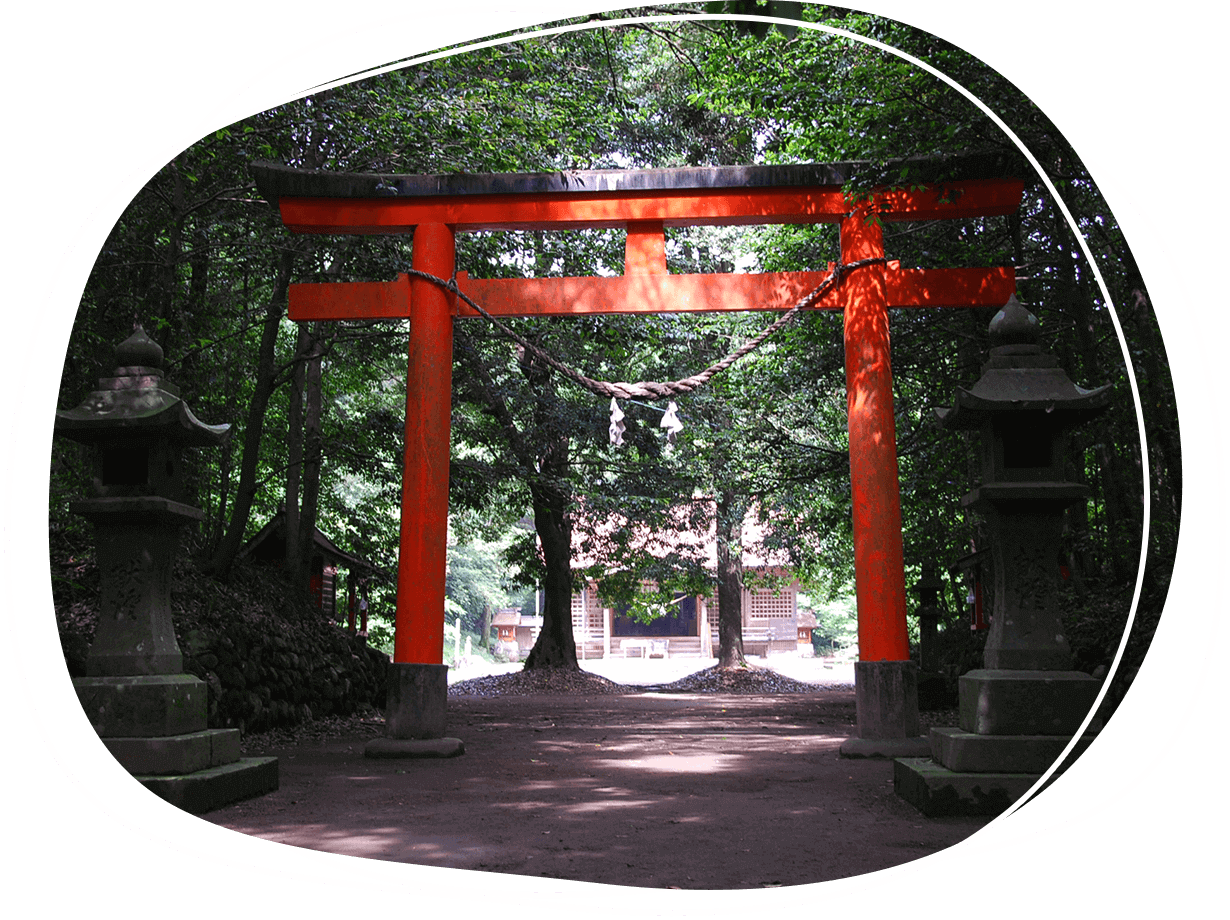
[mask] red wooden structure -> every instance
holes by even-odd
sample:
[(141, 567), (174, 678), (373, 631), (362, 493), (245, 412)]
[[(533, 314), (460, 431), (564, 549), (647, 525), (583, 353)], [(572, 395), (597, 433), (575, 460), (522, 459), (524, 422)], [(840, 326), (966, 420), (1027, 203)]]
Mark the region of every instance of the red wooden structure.
[[(748, 275), (672, 275), (667, 272), (663, 231), (666, 226), (801, 223), (840, 223), (841, 262), (885, 256), (881, 222), (959, 219), (1006, 215), (1017, 209), (1024, 185), (983, 161), (967, 160), (958, 166), (968, 178), (907, 189), (881, 188), (856, 203), (842, 191), (853, 164), (471, 176), (390, 176), (326, 174), (265, 165), (252, 168), (263, 195), (279, 206), (283, 221), (294, 233), (413, 234), (412, 268), (443, 278), (457, 277), (459, 289), (496, 316), (788, 309), (826, 277), (826, 271)], [(1012, 268), (919, 270), (891, 262), (859, 268), (815, 307), (843, 310), (860, 658), (865, 661), (905, 661), (909, 656), (887, 310), (896, 308), (1002, 306), (1016, 289)], [(410, 319), (406, 439), (394, 662), (442, 663), (453, 321), (478, 315), (451, 294), (426, 281), (401, 276), (393, 282), (292, 285), (289, 313), (294, 320)], [(458, 232), (517, 229), (555, 230), (594, 227), (627, 229), (625, 273), (619, 277), (484, 280), (456, 271), (454, 241)]]

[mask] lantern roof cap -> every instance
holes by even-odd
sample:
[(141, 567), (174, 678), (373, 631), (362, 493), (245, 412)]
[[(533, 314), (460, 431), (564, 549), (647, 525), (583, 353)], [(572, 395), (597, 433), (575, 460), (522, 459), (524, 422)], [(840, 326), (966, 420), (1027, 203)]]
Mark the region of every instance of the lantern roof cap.
[(1039, 345), (1040, 330), (1037, 318), (1013, 295), (992, 320), (988, 328), (991, 344), (990, 357), (979, 380), (970, 388), (957, 388), (953, 407), (935, 409), (941, 424), (949, 429), (977, 429), (990, 420), (991, 416), (1007, 412), (1045, 412), (1059, 426), (1076, 426), (1100, 414), (1109, 405), (1111, 385), (1086, 390), (1075, 384), (1053, 356), (1044, 353)]
[(186, 446), (208, 446), (220, 443), (229, 435), (230, 425), (207, 425), (196, 418), (181, 397), (178, 388), (162, 377), (163, 351), (138, 324), (132, 335), (115, 347), (116, 366), (111, 376), (98, 379), (98, 388), (87, 395), (80, 405), (72, 409), (56, 411), (55, 432), (85, 444), (122, 437), (141, 437), (160, 436)]

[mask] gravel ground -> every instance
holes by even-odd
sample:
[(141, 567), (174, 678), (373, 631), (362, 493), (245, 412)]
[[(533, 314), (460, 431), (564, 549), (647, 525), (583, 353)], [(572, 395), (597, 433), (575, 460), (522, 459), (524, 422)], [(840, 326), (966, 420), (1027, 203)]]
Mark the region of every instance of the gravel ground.
[(621, 683), (588, 669), (559, 672), (522, 670), (501, 674), (490, 674), (460, 681), (448, 687), (450, 695), (502, 696), (508, 694), (626, 694), (629, 690), (663, 692), (687, 692), (691, 694), (808, 694), (826, 688), (822, 685), (793, 679), (770, 668), (752, 666), (748, 668), (719, 668), (713, 665), (661, 683), (645, 683), (645, 680), (673, 676), (668, 668), (657, 674), (652, 667), (642, 667), (637, 673), (637, 683)]

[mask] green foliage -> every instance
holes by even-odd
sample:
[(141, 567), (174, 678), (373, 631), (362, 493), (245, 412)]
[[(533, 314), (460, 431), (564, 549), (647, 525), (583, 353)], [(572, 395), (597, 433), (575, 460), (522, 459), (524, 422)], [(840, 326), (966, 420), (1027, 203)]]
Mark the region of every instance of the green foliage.
[(810, 610), (816, 616), (816, 626), (813, 630), (813, 645), (820, 649), (843, 649), (857, 643), (857, 616), (855, 599), (852, 593), (848, 592), (826, 602), (817, 603), (810, 595), (800, 594), (798, 600), (800, 610)]
[(448, 566), (445, 585), (448, 601), (456, 606), (453, 614), (462, 616), (465, 629), (477, 637), (482, 637), (485, 619), (501, 607), (520, 606), (525, 590), (515, 589), (516, 573), (510, 570), (505, 560), (505, 554), (513, 542), (514, 534), (510, 530), (491, 542), (477, 537), (468, 542), (450, 545), (448, 549)]
[[(961, 50), (899, 23), (846, 9), (753, 1), (719, 4), (721, 11), (801, 19), (799, 29), (716, 21), (606, 26), (466, 52), (306, 97), (211, 132), (158, 171), (116, 222), (87, 283), (65, 361), (59, 405), (73, 406), (112, 363), (111, 350), (138, 319), (167, 352), (170, 373), (201, 420), (234, 426), (225, 448), (188, 453), (190, 500), (206, 510), (206, 521), (186, 539), (192, 553), (207, 557), (218, 544), (233, 508), (263, 323), (283, 251), (294, 250), (294, 281), (391, 279), (408, 261), (410, 244), (400, 237), (291, 236), (254, 188), (246, 167), (257, 159), (331, 170), (444, 173), (866, 160), (848, 192), (864, 196), (876, 182), (911, 187), (917, 180), (901, 159), (973, 150), (996, 153), (1027, 182), (1021, 212), (1011, 218), (884, 225), (887, 254), (909, 268), (1016, 264), (1021, 293), (1042, 319), (1044, 342), (1080, 385), (1115, 384), (1115, 407), (1075, 436), (1071, 476), (1093, 490), (1088, 514), (1071, 516), (1066, 548), (1078, 579), (1077, 628), (1105, 658), (1127, 607), (1089, 599), (1121, 596), (1135, 575), (1145, 480), (1127, 379), (1128, 361), (1139, 382), (1151, 446), (1148, 481), (1153, 507), (1141, 624), (1132, 655), (1141, 656), (1167, 587), (1179, 523), (1181, 464), (1173, 390), (1146, 288), (1113, 216), (1076, 154), (1029, 99)], [(757, 551), (784, 553), (817, 603), (841, 604), (853, 582), (841, 316), (815, 312), (678, 404), (686, 429), (667, 450), (656, 409), (627, 404), (627, 447), (616, 451), (606, 442), (607, 405), (543, 369), (519, 361), (516, 349), (482, 321), (457, 322), (452, 423), (450, 597), (474, 632), (485, 608), (524, 602), (513, 587), (542, 583), (547, 569), (530, 516), (546, 490), (586, 534), (618, 513), (626, 526), (580, 542), (606, 597), (636, 604), (642, 579), (657, 581), (663, 597), (644, 601), (635, 616), (712, 578), (692, 552), (647, 553), (632, 537), (637, 528), (677, 528), (707, 532), (720, 489), (758, 511), (767, 527)], [(343, 322), (316, 329), (323, 347), (322, 480), (318, 526), (336, 542), (391, 576), (397, 561), (407, 334), (406, 322)], [(911, 573), (928, 560), (945, 567), (985, 537), (959, 498), (972, 485), (971, 444), (935, 428), (930, 409), (977, 379), (986, 344), (987, 311), (921, 310), (894, 314), (892, 361), (906, 563)], [(755, 315), (518, 319), (518, 331), (593, 378), (673, 380), (694, 372), (757, 333), (769, 320)], [(673, 272), (819, 269), (838, 255), (834, 226), (667, 229), (667, 263)], [(610, 274), (623, 270), (622, 230), (463, 234), (458, 241), (458, 266), (485, 277)], [(275, 349), (274, 389), (258, 450), (251, 536), (284, 502), (291, 430), (287, 382), (297, 359), (294, 325), (283, 319)], [(1128, 339), (1123, 355), (1103, 296), (1047, 189), (1000, 130), (957, 90), (897, 57), (809, 23), (864, 35), (906, 51), (953, 77), (1006, 120), (1054, 181), (1098, 260)], [(69, 561), (88, 549), (90, 534), (66, 509), (88, 476), (76, 447), (59, 442), (53, 447), (49, 527), (56, 557)], [(370, 641), (391, 644), (392, 580), (373, 579)]]
[[(720, 2), (709, 2), (704, 4), (705, 12), (716, 14), (731, 14), (780, 18), (784, 20), (801, 20), (803, 16), (803, 4), (799, 2), (783, 2), (783, 0), (720, 0)], [(797, 32), (797, 27), (784, 22), (772, 23), (761, 21), (750, 21), (740, 20), (735, 23), (735, 28), (740, 34), (754, 36), (760, 39), (765, 38), (771, 30), (775, 30), (787, 38), (792, 38)]]
[(393, 617), (369, 612), (368, 629), (368, 643), (371, 647), (379, 650), (385, 654), (391, 659), (394, 651), (395, 627)]

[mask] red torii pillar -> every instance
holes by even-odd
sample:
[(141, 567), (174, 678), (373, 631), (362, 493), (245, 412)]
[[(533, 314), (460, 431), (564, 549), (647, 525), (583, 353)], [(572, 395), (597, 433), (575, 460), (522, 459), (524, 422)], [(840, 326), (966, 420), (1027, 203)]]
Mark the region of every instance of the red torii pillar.
[[(901, 661), (909, 658), (908, 638), (904, 628), (906, 609), (898, 472), (892, 390), (888, 305), (884, 266), (874, 265), (853, 273), (846, 283), (843, 315), (853, 530), (860, 537), (855, 540), (855, 565), (858, 612), (859, 658), (863, 661)], [(882, 228), (867, 208), (859, 208), (841, 223), (842, 263), (884, 257)]]
[[(486, 229), (620, 227), (628, 229), (625, 275), (611, 278), (474, 279), (457, 272), (458, 287), (495, 316), (787, 309), (827, 276), (822, 271), (752, 275), (669, 275), (662, 238), (664, 225), (811, 222), (840, 223), (842, 263), (885, 256), (879, 220), (946, 219), (1008, 214), (1018, 206), (1023, 185), (1017, 180), (974, 180), (909, 191), (883, 190), (853, 209), (838, 185), (777, 184), (754, 188), (755, 181), (806, 171), (805, 167), (640, 171), (626, 189), (611, 186), (609, 173), (573, 173), (545, 191), (559, 177), (521, 176), (437, 177), (312, 176), (277, 167), (255, 167), (265, 197), (278, 201), (285, 225), (297, 232), (414, 233), (412, 267), (446, 279), (455, 272), (454, 232)], [(891, 375), (888, 308), (918, 306), (1002, 306), (1016, 289), (1012, 269), (909, 270), (891, 262), (859, 268), (815, 307), (843, 310), (860, 654), (857, 670), (859, 736), (842, 748), (849, 754), (907, 754), (919, 746), (916, 690), (909, 657)], [(432, 283), (402, 276), (396, 282), (292, 285), (289, 310), (293, 320), (411, 318), (394, 676), (390, 679), (389, 734), (394, 738), (441, 738), (447, 690), (443, 645), (453, 318), (478, 314)], [(389, 177), (401, 182), (392, 198), (387, 191)], [(641, 178), (660, 173), (666, 188)]]
[[(848, 445), (852, 500), (859, 655), (855, 665), (857, 738), (848, 739), (840, 748), (843, 755), (928, 756), (930, 746), (921, 734), (917, 700), (917, 669), (909, 659), (900, 501), (893, 402), (888, 308), (884, 269), (875, 264), (848, 279), (843, 321), (847, 398)], [(884, 257), (882, 227), (869, 207), (858, 207), (840, 223), (842, 262)]]
[[(454, 296), (425, 280), (410, 281), (410, 326), (405, 444), (397, 585), (397, 617), (394, 644), (394, 662), (443, 665), (446, 554), (449, 484)], [(455, 266), (455, 242), (452, 230), (441, 223), (424, 223), (415, 229), (411, 267), (444, 279), (452, 276)]]

